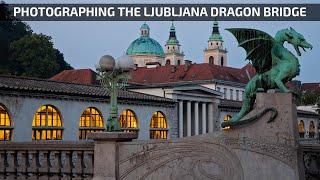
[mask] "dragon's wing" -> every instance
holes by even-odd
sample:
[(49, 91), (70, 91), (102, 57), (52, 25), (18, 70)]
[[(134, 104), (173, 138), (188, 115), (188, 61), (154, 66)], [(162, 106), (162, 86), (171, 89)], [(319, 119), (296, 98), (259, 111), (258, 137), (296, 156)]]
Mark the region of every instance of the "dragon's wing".
[(273, 37), (266, 33), (262, 31), (254, 29), (238, 28), (229, 28), (231, 29), (226, 29), (234, 35), (238, 41), (240, 47), (242, 47), (246, 50), (247, 54), (247, 55), (246, 59), (251, 60), (252, 63), (254, 67), (258, 73), (262, 73), (272, 68), (272, 59), (271, 50), (273, 46), (274, 42), (274, 41)]

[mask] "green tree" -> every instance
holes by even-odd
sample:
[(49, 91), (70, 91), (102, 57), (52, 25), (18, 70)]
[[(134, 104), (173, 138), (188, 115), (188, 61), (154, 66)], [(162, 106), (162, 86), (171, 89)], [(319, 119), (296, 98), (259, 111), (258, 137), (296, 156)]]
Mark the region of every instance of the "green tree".
[(53, 48), (53, 44), (51, 41), (51, 37), (40, 34), (32, 34), (32, 30), (28, 25), (17, 18), (13, 17), (6, 4), (2, 0), (0, 3), (0, 74), (19, 75), (46, 78), (50, 77), (66, 69), (73, 69), (69, 64), (65, 62), (63, 55), (59, 50)]
[(317, 104), (317, 100), (318, 101), (320, 96), (320, 92), (306, 92), (302, 95), (301, 99), (301, 103), (299, 104), (304, 105), (313, 105)]
[(53, 44), (50, 37), (42, 34), (38, 34), (32, 33), (34, 34), (24, 36), (18, 40), (11, 43), (10, 48), (10, 61), (12, 62), (10, 66), (11, 74), (22, 76), (29, 76), (43, 78), (48, 78), (66, 69), (72, 69), (72, 67), (67, 63), (64, 60), (63, 54), (59, 51), (57, 49), (53, 48)]
[(8, 9), (7, 5), (2, 1), (0, 3), (0, 60), (0, 74), (10, 74), (10, 70), (9, 67), (11, 63), (9, 59), (10, 55), (9, 52), (10, 44), (26, 35), (31, 35), (32, 31), (28, 25), (22, 22), (18, 19), (11, 16), (10, 12)]

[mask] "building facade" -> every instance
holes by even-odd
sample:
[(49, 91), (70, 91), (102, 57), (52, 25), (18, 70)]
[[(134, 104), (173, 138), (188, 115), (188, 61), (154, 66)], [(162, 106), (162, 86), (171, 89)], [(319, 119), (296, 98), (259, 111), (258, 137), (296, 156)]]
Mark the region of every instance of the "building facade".
[[(0, 140), (21, 142), (43, 140), (57, 140), (74, 141), (86, 138), (87, 133), (94, 131), (104, 131), (110, 108), (109, 101), (109, 96), (107, 92), (99, 86), (66, 83), (49, 80), (0, 76), (1, 81), (0, 90)], [(118, 111), (119, 115), (119, 121), (123, 130), (137, 132), (139, 139), (168, 138), (173, 138), (178, 136), (177, 118), (176, 111), (176, 103), (169, 99), (127, 91), (120, 91)]]

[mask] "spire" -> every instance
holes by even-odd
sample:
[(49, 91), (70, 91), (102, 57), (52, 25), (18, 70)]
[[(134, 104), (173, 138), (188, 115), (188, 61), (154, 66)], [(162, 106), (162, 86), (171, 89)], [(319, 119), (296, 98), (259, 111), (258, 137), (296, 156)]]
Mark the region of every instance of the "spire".
[(222, 41), (222, 36), (220, 35), (218, 23), (216, 20), (213, 22), (212, 33), (210, 37), (209, 36), (209, 41)]
[(150, 36), (149, 35), (150, 28), (149, 27), (147, 23), (145, 21), (144, 24), (141, 25), (140, 30), (140, 35), (146, 37)]
[(168, 39), (166, 44), (169, 45), (173, 45), (177, 44), (178, 46), (179, 42), (178, 40), (177, 40), (175, 27), (173, 21), (172, 21), (169, 34), (169, 39)]
[(216, 21), (214, 21), (213, 24), (212, 34), (221, 34), (219, 33), (219, 29), (218, 22)]

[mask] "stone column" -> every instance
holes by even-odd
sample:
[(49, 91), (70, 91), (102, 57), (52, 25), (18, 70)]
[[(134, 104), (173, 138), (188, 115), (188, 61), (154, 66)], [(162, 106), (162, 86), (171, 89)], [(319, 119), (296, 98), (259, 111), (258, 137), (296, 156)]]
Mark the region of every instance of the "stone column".
[(195, 102), (194, 105), (194, 111), (195, 109), (194, 113), (195, 127), (194, 126), (195, 130), (195, 135), (199, 135), (199, 108), (198, 104), (199, 106), (198, 102)]
[(206, 118), (207, 120), (206, 111), (206, 103), (203, 102), (202, 105), (202, 134), (205, 134), (206, 132)]
[(191, 101), (187, 101), (187, 136), (191, 136)]
[(213, 113), (213, 105), (214, 104), (210, 103), (208, 105), (208, 123), (209, 129), (208, 127), (209, 133), (212, 133), (214, 128), (214, 124), (213, 120), (214, 122)]
[(94, 171), (93, 180), (114, 180), (119, 179), (119, 166), (118, 168), (119, 162), (119, 147), (118, 142), (132, 141), (132, 139), (136, 139), (139, 135), (137, 133), (117, 132), (95, 132), (88, 135), (88, 139), (91, 139), (95, 141), (94, 150)]
[(179, 101), (179, 136), (180, 138), (183, 137), (183, 101), (181, 101), (183, 100)]

